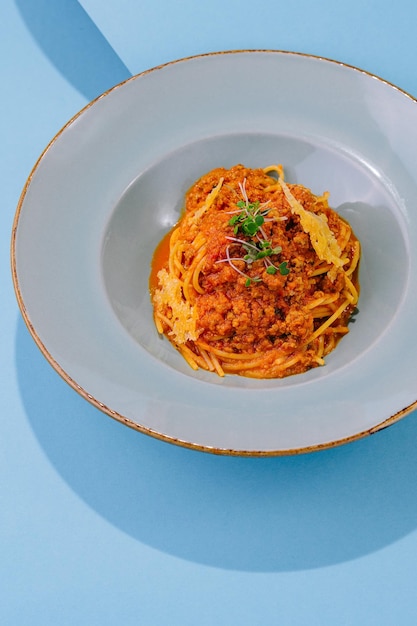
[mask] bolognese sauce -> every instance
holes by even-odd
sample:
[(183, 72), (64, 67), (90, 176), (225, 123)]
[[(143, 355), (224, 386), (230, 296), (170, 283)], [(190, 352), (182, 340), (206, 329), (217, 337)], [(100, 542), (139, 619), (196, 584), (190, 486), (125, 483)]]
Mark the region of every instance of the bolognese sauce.
[(221, 375), (234, 374), (259, 378), (279, 378), (300, 373), (324, 364), (324, 359), (348, 331), (348, 322), (357, 304), (359, 295), (358, 272), (361, 247), (349, 224), (328, 205), (328, 193), (318, 196), (302, 185), (286, 183), (281, 165), (255, 169), (237, 165), (229, 169), (216, 168), (199, 179), (186, 194), (184, 212), (178, 223), (157, 248), (152, 263), (150, 284), (156, 329), (171, 341), (193, 369), (203, 368)]

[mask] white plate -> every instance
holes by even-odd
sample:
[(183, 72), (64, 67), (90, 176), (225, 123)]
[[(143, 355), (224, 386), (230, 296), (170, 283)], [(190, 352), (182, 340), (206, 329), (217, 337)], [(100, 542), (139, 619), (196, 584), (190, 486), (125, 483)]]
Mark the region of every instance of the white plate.
[[(327, 59), (278, 51), (243, 51), (205, 55), (174, 62), (134, 77), (89, 104), (57, 134), (36, 164), (26, 184), (17, 209), (12, 238), (12, 270), (19, 306), (31, 333), (48, 361), (81, 395), (114, 418), (138, 430), (180, 445), (219, 453), (257, 455), (287, 454), (314, 450), (350, 441), (388, 425), (415, 408), (417, 392), (414, 340), (417, 293), (417, 102), (399, 89), (363, 71)], [(148, 292), (149, 264), (157, 242), (178, 218), (185, 192), (195, 179), (215, 166), (231, 166), (240, 162), (250, 167), (282, 162), (288, 180), (307, 185), (317, 194), (330, 190), (330, 204), (350, 221), (363, 246), (359, 311), (349, 333), (327, 359), (327, 364), (305, 374), (276, 381), (259, 381), (230, 376), (222, 379), (206, 372), (192, 372), (166, 340), (159, 339), (154, 328)]]

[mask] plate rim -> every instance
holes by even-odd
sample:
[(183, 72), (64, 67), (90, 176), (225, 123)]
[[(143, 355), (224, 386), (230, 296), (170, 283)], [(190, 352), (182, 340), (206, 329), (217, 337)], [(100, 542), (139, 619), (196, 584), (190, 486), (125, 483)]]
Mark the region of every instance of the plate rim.
[(13, 287), (22, 318), (29, 332), (43, 356), (64, 381), (84, 399), (102, 412), (131, 429), (159, 440), (185, 448), (217, 455), (244, 457), (264, 457), (291, 456), (333, 448), (361, 439), (389, 427), (413, 411), (417, 406), (417, 399), (374, 426), (345, 437), (322, 443), (286, 449), (260, 450), (253, 450), (226, 448), (195, 443), (162, 433), (154, 429), (137, 423), (106, 405), (91, 394), (72, 378), (55, 359), (40, 338), (30, 318), (20, 288), (17, 266), (16, 249), (19, 222), (23, 206), (30, 184), (46, 154), (72, 124), (99, 101), (129, 83), (147, 75), (178, 64), (205, 58), (239, 54), (272, 54), (298, 57), (331, 64), (354, 71), (373, 79), (395, 90), (417, 104), (417, 98), (395, 84), (369, 71), (348, 63), (324, 56), (291, 50), (253, 48), (255, 49), (235, 49), (202, 53), (175, 59), (144, 70), (123, 80), (105, 91), (89, 102), (70, 118), (58, 131), (47, 144), (36, 160), (25, 182), (19, 198), (12, 225), (10, 248), (10, 262)]

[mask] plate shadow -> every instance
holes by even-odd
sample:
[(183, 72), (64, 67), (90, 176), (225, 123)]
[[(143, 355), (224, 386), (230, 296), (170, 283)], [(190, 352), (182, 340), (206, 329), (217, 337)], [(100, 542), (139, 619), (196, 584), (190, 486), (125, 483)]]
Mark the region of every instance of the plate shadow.
[(116, 527), (141, 542), (174, 556), (218, 568), (260, 572), (301, 570), (321, 567), (351, 560), (380, 549), (415, 530), (417, 526), (417, 459), (414, 448), (417, 437), (417, 422), (415, 413), (376, 435), (339, 448), (294, 457), (256, 458), (221, 457), (180, 448), (132, 431), (104, 415), (77, 395), (47, 363), (32, 340), (20, 317), (16, 331), (16, 364), (21, 395), (29, 422), (44, 452), (58, 473), (85, 503)]
[(76, 0), (15, 0), (18, 9), (27, 27), (39, 46), (62, 75), (81, 93), (90, 101), (116, 84), (130, 77), (131, 73), (81, 6)]

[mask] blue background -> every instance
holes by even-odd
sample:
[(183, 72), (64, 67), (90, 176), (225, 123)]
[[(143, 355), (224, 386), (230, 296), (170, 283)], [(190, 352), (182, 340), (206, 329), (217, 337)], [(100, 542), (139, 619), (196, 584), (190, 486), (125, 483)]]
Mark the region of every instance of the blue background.
[[(417, 95), (417, 39), (414, 34), (417, 6), (411, 2), (309, 2), (276, 3), (267, 10), (248, 2), (108, 2), (104, 8), (88, 0), (89, 15), (76, 0), (2, 0), (0, 27), (2, 114), (0, 118), (1, 155), (0, 268), (1, 305), (0, 536), (0, 623), (8, 626), (91, 625), (326, 625), (415, 625), (417, 621), (416, 579), (417, 575), (417, 422), (415, 413), (372, 437), (332, 450), (296, 457), (256, 459), (213, 456), (172, 446), (125, 428), (90, 406), (61, 380), (40, 354), (21, 319), (13, 292), (9, 259), (10, 232), (20, 192), (38, 155), (63, 124), (91, 99), (128, 76), (162, 62), (201, 52), (238, 48), (278, 48), (322, 55), (362, 67)], [(129, 10), (129, 29), (118, 12), (123, 6)], [(123, 23), (127, 39), (116, 53)], [(101, 31), (90, 16), (101, 11)], [(132, 13), (138, 18), (132, 28)]]

